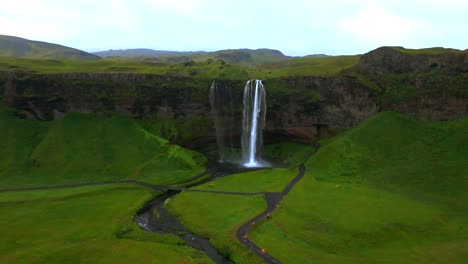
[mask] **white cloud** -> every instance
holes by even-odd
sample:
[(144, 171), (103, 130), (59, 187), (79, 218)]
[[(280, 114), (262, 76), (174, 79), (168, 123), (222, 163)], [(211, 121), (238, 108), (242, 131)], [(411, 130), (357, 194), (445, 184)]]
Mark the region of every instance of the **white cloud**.
[(140, 2), (145, 6), (152, 8), (156, 16), (160, 12), (171, 12), (176, 15), (190, 16), (194, 16), (198, 14), (203, 10), (212, 5), (214, 6), (217, 5), (218, 1), (206, 0), (144, 0)]
[(468, 8), (468, 0), (353, 0), (329, 0), (325, 1), (311, 0), (241, 0), (231, 1), (209, 0), (88, 0), (73, 1), (52, 0), (4, 0), (0, 8), (0, 33), (62, 44), (86, 50), (97, 50), (115, 48), (144, 48), (190, 50), (212, 50), (230, 48), (258, 48), (263, 47), (279, 49), (295, 55), (326, 52), (334, 54), (349, 54), (366, 51), (384, 45), (400, 45), (410, 47), (444, 46), (466, 49), (468, 24), (468, 17), (465, 13)]
[(408, 39), (414, 38), (427, 28), (427, 24), (423, 21), (411, 18), (408, 18), (393, 14), (379, 7), (367, 7), (356, 15), (344, 18), (340, 24), (341, 28), (346, 32), (362, 38), (366, 41), (380, 45), (394, 45), (399, 43), (408, 41)]

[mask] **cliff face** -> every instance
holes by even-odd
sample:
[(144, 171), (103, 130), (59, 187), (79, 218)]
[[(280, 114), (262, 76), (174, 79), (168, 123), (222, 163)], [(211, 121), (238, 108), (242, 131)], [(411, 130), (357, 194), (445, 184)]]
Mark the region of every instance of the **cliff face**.
[(395, 47), (382, 47), (362, 55), (358, 67), (364, 69), (368, 72), (377, 74), (392, 73), (402, 73), (426, 71), (436, 69), (442, 69), (446, 72), (468, 72), (468, 51), (455, 51), (437, 52), (428, 50), (426, 53), (423, 51), (413, 52)]
[[(336, 76), (322, 77), (318, 76), (294, 77), (264, 80), (267, 90), (267, 99), (268, 103), (266, 133), (284, 135), (307, 141), (313, 140), (316, 136), (346, 129), (354, 126), (378, 112), (389, 110), (400, 112), (424, 119), (437, 120), (451, 120), (467, 115), (468, 75), (464, 70), (467, 63), (465, 57), (428, 57), (410, 56), (385, 49), (365, 54), (356, 68)], [(178, 120), (182, 122), (198, 120), (189, 130), (199, 130), (197, 135), (211, 135), (213, 131), (208, 95), (211, 80), (140, 74), (79, 73), (57, 74), (34, 74), (4, 73), (0, 76), (0, 93), (5, 104), (17, 108), (19, 115), (28, 118), (46, 120), (59, 118), (69, 112), (118, 112), (127, 114), (139, 119)], [(242, 96), (245, 80), (226, 81), (232, 86), (239, 126), (242, 108)], [(444, 66), (438, 68), (430, 67), (435, 63)]]

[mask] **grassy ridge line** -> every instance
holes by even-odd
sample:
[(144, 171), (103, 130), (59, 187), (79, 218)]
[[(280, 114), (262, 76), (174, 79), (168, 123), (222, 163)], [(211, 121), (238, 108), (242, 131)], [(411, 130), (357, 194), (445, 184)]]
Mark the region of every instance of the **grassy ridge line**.
[(4, 57), (9, 56), (18, 58), (20, 57), (24, 58), (47, 59), (65, 59), (88, 60), (97, 60), (101, 57), (76, 49), (60, 45), (38, 41), (34, 41), (22, 38), (4, 35), (0, 35), (0, 57)]
[(8, 110), (3, 108), (0, 111), (0, 131), (1, 135), (0, 146), (0, 184), (3, 188), (8, 187), (31, 187), (43, 185), (52, 185), (67, 184), (135, 179), (155, 184), (171, 184), (188, 179), (204, 171), (203, 164), (207, 161), (201, 154), (170, 144), (166, 141), (149, 133), (132, 119), (118, 115), (107, 117), (96, 115), (70, 114), (63, 118), (52, 122), (43, 122), (19, 119)]

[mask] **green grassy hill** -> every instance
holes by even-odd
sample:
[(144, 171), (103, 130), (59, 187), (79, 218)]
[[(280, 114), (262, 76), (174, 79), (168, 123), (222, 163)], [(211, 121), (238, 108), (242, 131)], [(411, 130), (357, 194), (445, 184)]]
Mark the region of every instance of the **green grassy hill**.
[(468, 206), (468, 173), (468, 119), (442, 123), (420, 121), (394, 113), (381, 113), (357, 127), (329, 141), (313, 156), (306, 163), (308, 173), (288, 195), (270, 221), (259, 226), (250, 237), (258, 244), (264, 247), (274, 256), (286, 263), (304, 263), (312, 259), (317, 263), (464, 263), (468, 255)]
[(81, 114), (70, 114), (63, 118), (52, 122), (43, 122), (19, 119), (6, 109), (0, 108), (0, 178), (0, 187), (47, 185), (56, 185), (68, 183), (97, 182), (122, 179), (137, 179), (152, 183), (163, 184), (171, 184), (194, 176), (204, 170), (203, 166), (205, 159), (202, 155), (170, 144), (166, 141), (149, 133), (133, 120), (122, 116), (105, 116)]
[(402, 47), (397, 46), (395, 47), (390, 47), (400, 52), (408, 54), (419, 54), (434, 55), (452, 53), (468, 53), (468, 50), (462, 50), (447, 48), (441, 47), (437, 47), (418, 49), (410, 49)]
[(468, 118), (446, 123), (419, 121), (396, 113), (386, 112), (374, 117), (354, 129), (350, 130), (322, 148), (307, 164), (312, 168), (317, 179), (347, 181), (361, 181), (382, 187), (389, 188), (410, 194), (426, 194), (431, 197), (435, 196), (449, 198), (454, 202), (467, 201), (468, 197), (466, 190), (468, 186), (468, 145)]
[(99, 60), (100, 57), (80, 50), (64, 46), (40, 41), (34, 41), (12, 36), (0, 35), (0, 57), (30, 58), (33, 59), (53, 59), (60, 60), (64, 59), (85, 60)]

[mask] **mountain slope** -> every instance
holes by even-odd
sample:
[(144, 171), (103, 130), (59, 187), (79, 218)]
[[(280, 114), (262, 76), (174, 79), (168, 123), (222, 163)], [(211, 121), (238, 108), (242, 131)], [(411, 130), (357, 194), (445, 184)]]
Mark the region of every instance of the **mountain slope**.
[(93, 54), (103, 57), (119, 57), (145, 59), (151, 58), (161, 62), (178, 62), (176, 63), (194, 61), (199, 62), (209, 60), (222, 60), (230, 64), (259, 65), (272, 62), (278, 62), (287, 60), (290, 58), (277, 50), (267, 49), (258, 49), (254, 50), (250, 49), (237, 49), (221, 50), (212, 52), (194, 51), (185, 52), (156, 50), (148, 49), (127, 49), (125, 50), (112, 50), (96, 52)]
[(42, 59), (63, 59), (86, 60), (97, 60), (101, 57), (80, 50), (60, 45), (38, 41), (34, 41), (22, 38), (12, 36), (0, 35), (0, 57), (15, 57), (19, 58)]
[(193, 176), (203, 171), (204, 157), (197, 153), (168, 143), (164, 140), (149, 133), (132, 119), (117, 115), (109, 117), (91, 114), (70, 114), (61, 119), (51, 122), (44, 122), (20, 119), (7, 110), (0, 107), (0, 188), (19, 186), (55, 185), (88, 182), (98, 182), (123, 179), (137, 179), (152, 183), (169, 184), (177, 182)]

